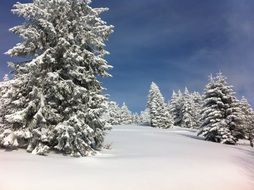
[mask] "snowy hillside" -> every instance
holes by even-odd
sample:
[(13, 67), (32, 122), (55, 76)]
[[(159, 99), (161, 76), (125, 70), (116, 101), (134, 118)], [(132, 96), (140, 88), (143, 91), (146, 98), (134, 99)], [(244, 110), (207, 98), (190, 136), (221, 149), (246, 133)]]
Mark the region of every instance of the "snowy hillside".
[(121, 126), (113, 128), (106, 138), (107, 143), (112, 143), (112, 149), (103, 151), (95, 157), (75, 158), (52, 154), (46, 157), (29, 154), (21, 151), (6, 152), (0, 149), (0, 190), (82, 190), (86, 189), (93, 190), (253, 190), (254, 184), (254, 149), (247, 146), (231, 146), (208, 142), (196, 138), (195, 133), (184, 129), (177, 128), (165, 130), (147, 127), (131, 126)]

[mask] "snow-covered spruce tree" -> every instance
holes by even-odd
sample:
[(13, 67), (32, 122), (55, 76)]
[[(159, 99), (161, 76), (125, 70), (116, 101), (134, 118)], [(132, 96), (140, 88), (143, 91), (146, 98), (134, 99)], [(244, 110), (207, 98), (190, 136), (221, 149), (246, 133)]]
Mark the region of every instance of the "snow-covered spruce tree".
[(234, 95), (234, 91), (233, 91), (232, 87), (227, 84), (226, 79), (220, 72), (215, 78), (211, 76), (210, 81), (207, 85), (205, 89), (204, 96), (204, 102), (201, 113), (202, 113), (201, 122), (201, 129), (199, 133), (204, 136), (206, 140), (210, 141), (223, 143), (230, 144), (235, 144), (237, 141), (240, 133), (242, 133), (240, 113), (237, 104), (237, 100)]
[(194, 119), (196, 122), (197, 127), (199, 128), (200, 124), (201, 116), (201, 107), (203, 104), (203, 100), (202, 95), (198, 92), (194, 92), (190, 95), (192, 96), (192, 100), (194, 101), (194, 108), (193, 106), (194, 113), (193, 115), (195, 119)]
[(244, 130), (244, 126), (245, 118), (243, 113), (241, 109), (240, 101), (235, 97), (233, 97), (233, 101), (230, 107), (230, 108), (227, 109), (227, 119), (228, 125), (232, 135), (236, 140), (236, 141), (239, 139), (244, 139), (245, 137)]
[(133, 112), (133, 119), (132, 123), (135, 124), (141, 124), (141, 119), (140, 114), (139, 114), (135, 112), (134, 114)]
[(145, 125), (149, 125), (151, 120), (150, 118), (149, 109), (147, 108), (143, 111), (141, 111), (140, 116), (140, 124)]
[(121, 122), (119, 123), (124, 124), (129, 124), (133, 123), (133, 116), (132, 112), (128, 109), (128, 107), (124, 102), (120, 110), (120, 112)]
[(183, 105), (183, 95), (181, 91), (180, 90), (176, 93), (174, 90), (171, 98), (171, 99), (168, 105), (169, 110), (171, 115), (172, 115), (174, 125), (177, 126), (182, 126), (182, 121), (183, 115), (182, 111)]
[(105, 125), (101, 118), (101, 116), (105, 108), (105, 97), (102, 93), (102, 88), (101, 83), (97, 80), (97, 76), (109, 76), (108, 71), (111, 67), (107, 63), (104, 57), (108, 52), (104, 50), (105, 46), (105, 42), (110, 34), (113, 30), (113, 26), (108, 26), (100, 17), (101, 13), (107, 10), (106, 8), (94, 8), (90, 7), (91, 0), (35, 0), (31, 3), (27, 3), (23, 4), (19, 3), (15, 4), (12, 12), (25, 18), (26, 22), (9, 30), (20, 36), (24, 41), (18, 44), (7, 52), (8, 55), (15, 56), (24, 56), (32, 59), (23, 63), (16, 64), (14, 80), (17, 82), (11, 86), (12, 90), (8, 97), (11, 103), (4, 105), (7, 112), (4, 116), (4, 125), (5, 129), (0, 135), (0, 145), (7, 148), (25, 148), (29, 152), (43, 155), (49, 150), (56, 150), (72, 156), (85, 156), (101, 148), (105, 132)]
[(186, 86), (184, 93), (182, 93), (179, 89), (178, 93), (173, 92), (171, 99), (168, 105), (170, 112), (173, 117), (175, 127), (176, 126), (188, 128), (195, 128), (199, 127), (200, 113), (200, 108), (201, 98), (200, 94), (196, 92), (192, 93), (190, 93)]
[(171, 116), (169, 113), (168, 107), (166, 105), (164, 101), (164, 98), (161, 93), (158, 86), (153, 82), (152, 82), (149, 93), (147, 107), (149, 111), (150, 119), (150, 124), (152, 127), (156, 127), (167, 128), (171, 127), (173, 123)]
[(180, 110), (182, 113), (182, 118), (181, 127), (190, 128), (197, 128), (199, 127), (200, 113), (200, 105), (197, 104), (200, 103), (198, 99), (199, 98), (198, 93), (190, 93), (186, 86), (183, 96), (183, 102), (182, 109)]
[(183, 96), (183, 104), (181, 112), (182, 110), (182, 120), (181, 124), (182, 123), (181, 127), (190, 128), (194, 128), (195, 124), (194, 115), (193, 117), (194, 113), (194, 109), (193, 111), (194, 105), (194, 100), (193, 102), (192, 97), (187, 88), (186, 86)]
[(103, 119), (110, 125), (117, 125), (121, 124), (121, 109), (116, 102), (112, 101), (108, 101), (110, 102), (107, 102), (107, 106), (106, 106), (107, 108), (105, 112), (103, 114)]
[(173, 126), (174, 126), (173, 118), (168, 107), (166, 103), (164, 103), (164, 110), (162, 116), (162, 128), (169, 128)]
[(15, 84), (16, 82), (15, 80), (11, 80), (7, 79), (6, 75), (5, 75), (4, 79), (1, 83), (0, 81), (0, 135), (4, 129), (3, 126), (3, 122), (4, 122), (3, 118), (6, 112), (6, 110), (4, 106), (5, 105), (9, 103), (10, 103), (11, 100), (7, 98), (12, 91), (12, 87), (11, 89), (12, 84)]
[(128, 108), (126, 104), (124, 102), (123, 105), (120, 107), (118, 106), (116, 102), (111, 101), (107, 103), (107, 108), (103, 115), (103, 119), (110, 125), (114, 125), (129, 124), (133, 123), (134, 117), (130, 110)]
[(251, 148), (252, 146), (253, 148), (254, 134), (254, 112), (247, 100), (247, 99), (243, 97), (240, 102), (240, 108), (242, 113), (241, 116), (242, 116), (241, 118), (243, 122), (242, 122), (244, 130), (245, 138), (249, 140)]
[[(4, 103), (2, 98), (0, 98), (0, 134), (3, 130), (3, 126), (2, 128), (3, 123), (3, 119), (4, 111), (3, 103)], [(1, 82), (0, 80), (0, 97), (2, 97), (6, 91), (6, 88), (4, 82)]]

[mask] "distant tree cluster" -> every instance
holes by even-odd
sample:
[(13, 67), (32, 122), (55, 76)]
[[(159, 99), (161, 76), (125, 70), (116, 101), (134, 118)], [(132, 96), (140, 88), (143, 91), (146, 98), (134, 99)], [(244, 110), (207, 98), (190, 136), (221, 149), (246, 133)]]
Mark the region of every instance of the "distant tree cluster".
[(207, 84), (203, 95), (200, 95), (197, 91), (192, 93), (186, 88), (184, 92), (179, 91), (177, 92), (173, 92), (170, 102), (166, 103), (157, 85), (153, 82), (151, 85), (148, 97), (147, 109), (144, 113), (147, 115), (145, 120), (141, 121), (153, 127), (167, 128), (174, 126), (197, 129), (199, 130), (198, 135), (204, 136), (205, 140), (228, 144), (236, 144), (239, 139), (247, 139), (250, 141), (250, 145), (253, 146), (254, 124), (254, 112), (248, 102), (245, 98), (238, 100), (232, 87), (227, 83), (226, 78), (220, 73), (213, 77), (211, 76), (208, 84)]
[(113, 101), (108, 101), (107, 103), (106, 110), (103, 115), (103, 119), (107, 122), (108, 125), (114, 125), (131, 124), (136, 122), (135, 120), (136, 118), (134, 114), (129, 110), (128, 106), (124, 103), (123, 104), (121, 107), (115, 102)]
[(198, 128), (198, 127), (200, 123), (200, 114), (199, 114), (201, 110), (202, 99), (201, 95), (197, 92), (190, 93), (188, 89), (186, 87), (184, 92), (183, 94), (180, 90), (176, 93), (177, 92), (173, 91), (172, 97), (168, 104), (168, 106), (171, 116), (172, 114), (173, 122), (174, 126), (176, 126), (188, 128)]

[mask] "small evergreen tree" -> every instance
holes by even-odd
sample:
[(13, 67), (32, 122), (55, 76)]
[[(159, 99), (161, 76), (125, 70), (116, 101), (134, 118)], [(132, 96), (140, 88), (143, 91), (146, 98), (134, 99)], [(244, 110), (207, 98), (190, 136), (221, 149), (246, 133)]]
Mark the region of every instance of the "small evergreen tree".
[(151, 120), (150, 118), (149, 109), (147, 108), (143, 111), (141, 111), (140, 116), (140, 124), (145, 125), (149, 125)]
[(4, 105), (6, 112), (4, 115), (4, 130), (0, 135), (0, 145), (9, 148), (26, 148), (28, 152), (36, 154), (44, 154), (49, 150), (57, 150), (65, 154), (69, 154), (73, 156), (85, 156), (101, 148), (105, 131), (105, 125), (101, 118), (101, 116), (105, 109), (105, 102), (106, 98), (102, 95), (102, 88), (101, 83), (97, 80), (97, 76), (109, 76), (108, 71), (111, 67), (107, 63), (104, 57), (108, 52), (104, 50), (105, 46), (105, 42), (112, 31), (112, 26), (108, 26), (100, 17), (101, 13), (108, 9), (102, 8), (93, 8), (89, 6), (91, 0), (55, 0), (51, 1), (39, 0), (35, 0), (31, 3), (18, 3), (14, 5), (13, 13), (26, 18), (26, 23), (12, 28), (11, 31), (23, 38), (23, 42), (19, 43), (13, 48), (6, 53), (12, 56), (25, 56), (32, 59), (22, 63), (17, 63), (15, 67), (15, 73), (14, 80), (17, 81), (10, 86), (11, 90), (8, 95), (9, 103)]
[(109, 101), (107, 104), (107, 108), (103, 115), (103, 119), (108, 123), (106, 124), (113, 125), (117, 125), (121, 124), (121, 109), (116, 102), (112, 101)]
[(243, 97), (240, 102), (240, 107), (242, 114), (241, 116), (245, 136), (245, 138), (249, 140), (251, 148), (252, 146), (253, 148), (254, 131), (254, 112), (247, 100), (247, 99)]
[(152, 82), (149, 93), (147, 107), (149, 110), (150, 120), (150, 124), (153, 128), (154, 127), (168, 128), (172, 126), (172, 122), (171, 116), (167, 107), (164, 101), (164, 99), (160, 91), (158, 86), (153, 82)]
[(128, 108), (128, 107), (124, 102), (120, 110), (120, 112), (121, 122), (119, 123), (124, 124), (131, 124), (133, 121), (133, 116), (131, 112)]
[(135, 124), (141, 124), (141, 119), (139, 114), (138, 113), (134, 113), (132, 119), (132, 123)]

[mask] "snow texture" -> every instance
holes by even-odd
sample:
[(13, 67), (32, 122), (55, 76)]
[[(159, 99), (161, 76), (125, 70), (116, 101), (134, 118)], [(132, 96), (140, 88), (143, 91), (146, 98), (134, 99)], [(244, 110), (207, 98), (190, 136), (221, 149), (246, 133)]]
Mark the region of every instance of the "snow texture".
[(26, 153), (21, 150), (17, 151), (7, 152), (0, 150), (0, 190), (69, 190), (71, 189), (80, 190), (88, 189), (93, 190), (183, 190), (253, 190), (254, 182), (254, 150), (248, 146), (234, 146), (215, 143), (201, 140), (196, 137), (196, 132), (189, 129), (177, 128), (171, 128), (167, 130), (158, 128), (131, 126), (115, 126), (106, 139), (107, 143), (112, 143), (112, 149), (106, 150), (93, 157), (77, 158), (66, 157), (61, 155), (51, 154), (47, 157), (43, 157)]

